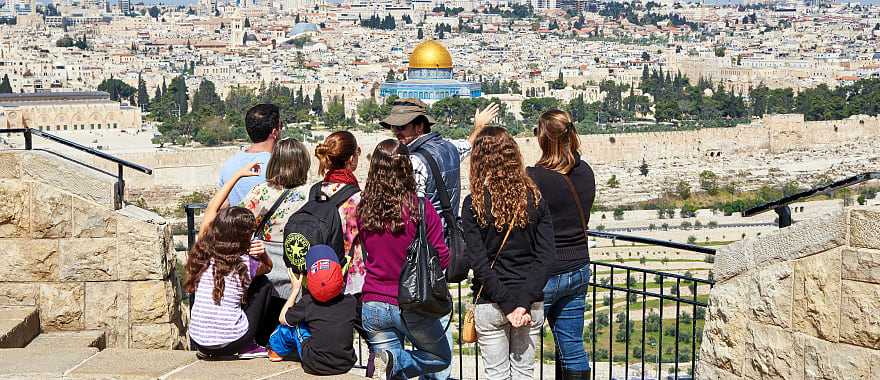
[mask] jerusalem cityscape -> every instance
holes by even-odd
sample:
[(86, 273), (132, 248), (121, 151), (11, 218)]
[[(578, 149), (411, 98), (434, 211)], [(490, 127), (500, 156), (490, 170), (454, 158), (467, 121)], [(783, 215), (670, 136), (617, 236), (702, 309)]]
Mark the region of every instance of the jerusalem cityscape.
[(0, 0), (0, 258), (0, 379), (652, 379), (880, 379), (880, 100), (880, 2), (814, 0), (451, 0)]

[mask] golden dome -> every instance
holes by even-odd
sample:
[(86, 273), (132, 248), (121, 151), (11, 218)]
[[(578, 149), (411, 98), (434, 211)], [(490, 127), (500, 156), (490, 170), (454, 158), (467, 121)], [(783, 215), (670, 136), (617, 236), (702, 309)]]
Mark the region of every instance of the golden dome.
[(415, 47), (409, 58), (409, 68), (418, 69), (424, 68), (437, 69), (453, 69), (451, 53), (441, 44), (433, 40), (428, 40)]

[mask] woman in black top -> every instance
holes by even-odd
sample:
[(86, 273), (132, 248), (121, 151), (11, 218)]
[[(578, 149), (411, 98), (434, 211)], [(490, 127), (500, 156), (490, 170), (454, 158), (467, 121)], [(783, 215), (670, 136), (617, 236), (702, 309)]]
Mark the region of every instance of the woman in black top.
[(514, 140), (504, 128), (490, 127), (480, 132), (474, 141), (471, 161), (470, 178), (471, 194), (463, 201), (462, 220), (470, 260), (474, 274), (473, 288), (474, 294), (480, 293), (476, 300), (475, 319), (480, 350), (487, 379), (530, 379), (533, 375), (536, 343), (543, 321), (543, 289), (547, 278), (546, 271), (556, 254), (554, 250), (552, 224), (547, 206), (534, 182), (526, 174), (520, 153)]
[(544, 113), (540, 118), (535, 133), (542, 151), (542, 156), (535, 166), (528, 168), (528, 174), (535, 181), (548, 205), (553, 219), (556, 263), (547, 268), (548, 280), (544, 290), (544, 312), (555, 338), (556, 346), (556, 379), (588, 379), (590, 367), (583, 340), (584, 316), (587, 286), (590, 276), (589, 259), (586, 230), (595, 196), (596, 185), (592, 168), (580, 158), (578, 137), (570, 116), (566, 111), (552, 110)]

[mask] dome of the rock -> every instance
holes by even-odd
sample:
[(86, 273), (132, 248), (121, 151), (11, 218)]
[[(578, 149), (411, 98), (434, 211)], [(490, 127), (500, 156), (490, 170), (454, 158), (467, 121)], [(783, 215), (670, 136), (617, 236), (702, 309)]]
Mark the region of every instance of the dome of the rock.
[(450, 53), (443, 45), (436, 41), (432, 40), (428, 40), (419, 44), (412, 52), (409, 59), (409, 68), (414, 69), (452, 69), (452, 58)]

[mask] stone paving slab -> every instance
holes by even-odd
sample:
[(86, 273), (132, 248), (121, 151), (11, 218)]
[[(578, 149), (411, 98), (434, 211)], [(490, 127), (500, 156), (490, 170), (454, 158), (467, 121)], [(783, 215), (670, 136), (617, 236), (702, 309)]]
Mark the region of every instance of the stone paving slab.
[(84, 348), (72, 350), (57, 351), (45, 350), (38, 350), (26, 348), (0, 349), (0, 379), (61, 379), (63, 374), (94, 355), (98, 352), (98, 348)]
[(54, 332), (42, 333), (26, 346), (30, 349), (43, 349), (66, 350), (91, 347), (101, 349), (105, 348), (105, 335), (103, 330), (86, 330), (84, 331), (76, 331)]
[(267, 378), (292, 372), (297, 372), (302, 376), (302, 371), (297, 363), (293, 362), (288, 362), (274, 363), (264, 358), (259, 359), (224, 361), (198, 361), (174, 371), (170, 374), (163, 377), (163, 379), (174, 380), (208, 380), (231, 379), (258, 379)]
[(107, 349), (97, 354), (69, 373), (65, 375), (65, 379), (78, 380), (93, 380), (104, 379), (125, 380), (156, 379), (188, 364), (194, 363), (197, 359), (193, 351), (153, 350), (119, 349)]
[(300, 369), (298, 369), (293, 371), (289, 372), (266, 378), (266, 380), (315, 380), (322, 379), (345, 380), (364, 380), (366, 377), (349, 374), (340, 375), (332, 376), (317, 376), (306, 374)]

